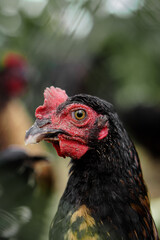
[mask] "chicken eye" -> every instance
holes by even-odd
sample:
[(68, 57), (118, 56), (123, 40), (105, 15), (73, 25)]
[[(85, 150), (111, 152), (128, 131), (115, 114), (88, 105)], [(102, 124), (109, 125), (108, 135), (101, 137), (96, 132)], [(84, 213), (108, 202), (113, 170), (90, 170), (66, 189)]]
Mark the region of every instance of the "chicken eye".
[(73, 111), (74, 117), (75, 119), (79, 120), (83, 120), (86, 116), (86, 112), (84, 110), (80, 109), (78, 111), (77, 109), (74, 113)]

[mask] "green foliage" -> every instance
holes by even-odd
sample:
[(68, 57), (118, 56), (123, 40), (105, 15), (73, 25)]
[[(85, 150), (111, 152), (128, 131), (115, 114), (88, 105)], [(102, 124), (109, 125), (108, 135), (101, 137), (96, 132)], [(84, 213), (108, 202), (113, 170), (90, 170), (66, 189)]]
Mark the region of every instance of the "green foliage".
[[(160, 4), (158, 1), (137, 1), (137, 5), (132, 8), (132, 1), (125, 6), (121, 6), (121, 10), (110, 9), (109, 1), (91, 1), (83, 0), (79, 1), (71, 0), (51, 1), (39, 0), (35, 1), (16, 0), (12, 1), (0, 0), (0, 52), (2, 56), (4, 52), (11, 50), (19, 51), (28, 57), (30, 64), (37, 69), (37, 73), (31, 86), (30, 100), (26, 99), (27, 104), (33, 103), (33, 109), (40, 102), (37, 90), (37, 84), (39, 88), (40, 97), (45, 87), (54, 83), (54, 72), (53, 75), (51, 69), (56, 69), (59, 63), (73, 62), (77, 61), (81, 62), (86, 61), (89, 65), (88, 77), (85, 80), (85, 91), (90, 93), (95, 94), (115, 102), (121, 106), (132, 105), (139, 103), (159, 103), (160, 99), (159, 93), (160, 89), (159, 79), (160, 75), (159, 70), (160, 46), (159, 38), (160, 34), (159, 30), (160, 22), (159, 12)], [(33, 96), (36, 91), (37, 98), (33, 101)], [(61, 83), (55, 83), (61, 87)]]

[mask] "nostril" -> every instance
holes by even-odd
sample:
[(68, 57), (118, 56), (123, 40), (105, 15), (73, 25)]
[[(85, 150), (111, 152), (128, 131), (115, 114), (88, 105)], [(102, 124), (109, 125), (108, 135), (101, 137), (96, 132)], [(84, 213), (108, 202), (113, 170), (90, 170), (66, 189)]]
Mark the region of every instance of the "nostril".
[(51, 124), (51, 119), (50, 118), (38, 119), (37, 117), (36, 122), (38, 127), (41, 128), (46, 126), (47, 125)]

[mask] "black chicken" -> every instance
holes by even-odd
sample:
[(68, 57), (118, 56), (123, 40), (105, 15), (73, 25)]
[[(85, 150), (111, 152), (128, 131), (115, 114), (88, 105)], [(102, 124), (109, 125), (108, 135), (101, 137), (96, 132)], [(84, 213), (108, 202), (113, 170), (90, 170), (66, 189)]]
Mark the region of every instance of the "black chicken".
[[(50, 200), (51, 195), (45, 193), (51, 193), (53, 186), (53, 173), (51, 170), (50, 162), (44, 156), (40, 155), (30, 155), (23, 149), (19, 147), (15, 146), (10, 146), (10, 147), (0, 152), (0, 239), (9, 240), (13, 238), (17, 240), (24, 239), (24, 240), (33, 239), (42, 235), (45, 230), (45, 221), (43, 218), (39, 221), (36, 220), (41, 216), (43, 217), (46, 213)], [(38, 230), (38, 234), (33, 234)], [(26, 231), (27, 227), (30, 229)]]
[(51, 225), (49, 239), (52, 240), (92, 240), (102, 240), (106, 239), (119, 240), (137, 239), (142, 240), (158, 240), (158, 234), (152, 217), (150, 211), (150, 205), (146, 188), (143, 178), (138, 156), (134, 146), (127, 134), (112, 105), (109, 103), (96, 97), (82, 94), (68, 97), (65, 92), (57, 88), (52, 87), (46, 89), (44, 95), (45, 99), (44, 104), (36, 109), (36, 120), (34, 125), (30, 128), (26, 134), (26, 143), (36, 143), (45, 140), (53, 144), (59, 155), (65, 157), (67, 156), (71, 157), (71, 163), (70, 174), (67, 186), (59, 204), (58, 210)]
[(0, 180), (0, 184), (2, 184), (2, 176), (6, 174), (7, 171), (7, 174), (12, 172), (13, 175), (17, 175), (21, 176), (21, 180), (25, 182), (26, 180), (26, 185), (32, 178), (32, 185), (35, 186), (37, 184), (42, 187), (45, 191), (49, 191), (53, 190), (53, 185), (54, 180), (53, 176), (53, 172), (51, 168), (51, 164), (49, 160), (45, 156), (41, 155), (31, 155), (24, 149), (20, 147), (16, 146), (11, 146), (6, 149), (0, 152), (0, 169), (1, 175)]

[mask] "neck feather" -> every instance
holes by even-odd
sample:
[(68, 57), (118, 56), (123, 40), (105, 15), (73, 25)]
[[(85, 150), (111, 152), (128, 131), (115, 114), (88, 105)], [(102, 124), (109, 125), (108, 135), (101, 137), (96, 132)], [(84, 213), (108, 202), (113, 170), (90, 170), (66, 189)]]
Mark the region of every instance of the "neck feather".
[(84, 204), (96, 214), (101, 219), (105, 219), (108, 215), (108, 211), (113, 211), (113, 204), (115, 209), (116, 207), (120, 208), (120, 205), (124, 206), (130, 202), (135, 202), (139, 201), (139, 197), (142, 192), (147, 198), (147, 192), (146, 188), (144, 184), (141, 170), (137, 153), (133, 145), (130, 143), (131, 147), (127, 146), (119, 146), (118, 151), (116, 145), (105, 143), (97, 145), (97, 148), (89, 151), (79, 160), (75, 159), (71, 160), (71, 164), (70, 175), (66, 189), (62, 197), (62, 201), (66, 201), (76, 208)]

